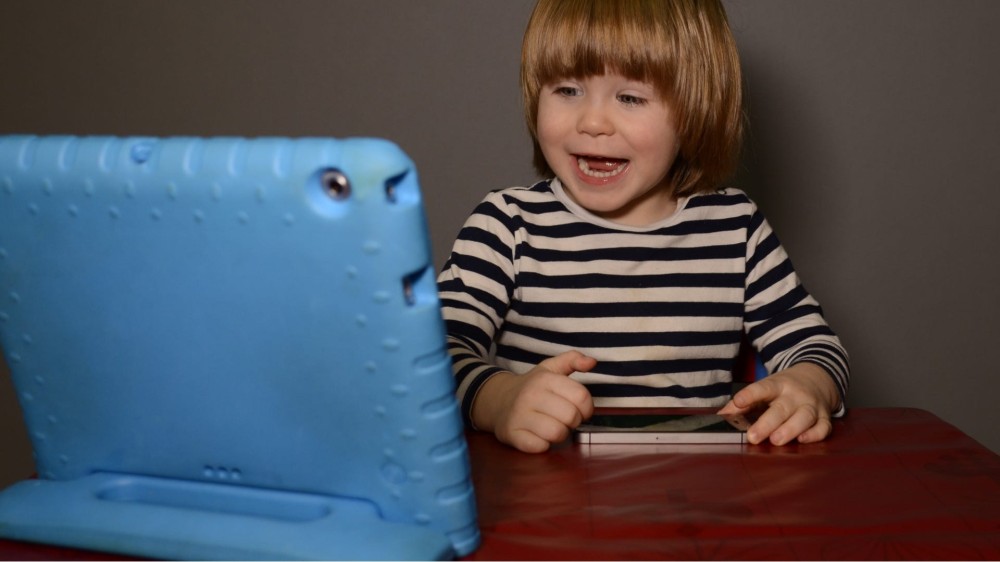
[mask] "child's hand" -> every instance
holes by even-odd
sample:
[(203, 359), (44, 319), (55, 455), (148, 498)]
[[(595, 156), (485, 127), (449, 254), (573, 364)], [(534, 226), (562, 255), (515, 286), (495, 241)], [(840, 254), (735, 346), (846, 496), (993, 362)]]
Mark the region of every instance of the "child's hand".
[(553, 444), (567, 439), (571, 430), (593, 414), (593, 401), (585, 386), (569, 378), (571, 373), (588, 371), (596, 365), (596, 360), (573, 350), (545, 360), (523, 376), (507, 372), (497, 374), (488, 380), (480, 391), (473, 406), (473, 420), (477, 428), (493, 432), (499, 440), (525, 452), (543, 452)]
[(769, 376), (746, 387), (734, 395), (733, 399), (718, 412), (722, 414), (744, 414), (760, 406), (766, 405), (767, 409), (749, 429), (747, 437), (751, 443), (758, 444), (769, 438), (774, 445), (783, 445), (797, 439), (801, 444), (822, 441), (832, 432), (831, 413), (839, 403), (839, 394), (830, 376), (820, 367), (812, 363), (798, 363), (787, 369)]

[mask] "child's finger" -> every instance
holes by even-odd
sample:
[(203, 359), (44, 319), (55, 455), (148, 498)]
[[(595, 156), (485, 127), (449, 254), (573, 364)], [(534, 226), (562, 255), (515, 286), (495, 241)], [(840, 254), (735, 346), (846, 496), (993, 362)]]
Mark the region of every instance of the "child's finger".
[(596, 360), (585, 355), (578, 351), (572, 350), (550, 358), (548, 358), (539, 363), (539, 367), (541, 367), (552, 372), (568, 376), (576, 372), (586, 372), (593, 368), (596, 364)]
[(538, 368), (566, 377), (549, 379), (548, 384), (548, 391), (575, 408), (576, 413), (557, 418), (569, 427), (576, 427), (582, 420), (590, 417), (593, 413), (593, 400), (588, 390), (581, 384), (567, 377), (575, 372), (584, 372), (593, 368), (596, 364), (596, 360), (574, 350), (546, 359), (539, 363)]
[[(770, 441), (776, 445), (784, 445), (795, 439), (815, 425), (818, 419), (814, 409), (803, 407), (799, 407), (794, 410), (779, 426), (772, 431), (769, 437)], [(763, 436), (758, 435), (757, 437), (763, 440)]]
[(550, 447), (551, 443), (526, 429), (517, 429), (512, 431), (507, 439), (501, 439), (522, 452), (533, 453), (539, 453), (547, 451)]
[(735, 405), (734, 401), (731, 398), (721, 409), (717, 411), (717, 415), (735, 415), (744, 414), (750, 411), (752, 408), (741, 408)]
[(750, 427), (747, 432), (748, 441), (753, 444), (759, 444), (771, 437), (775, 431), (785, 423), (792, 416), (793, 411), (784, 404), (777, 402), (772, 402), (769, 406)]
[(559, 420), (549, 415), (542, 414), (535, 417), (528, 429), (534, 434), (550, 443), (558, 443), (564, 441), (569, 437), (571, 429)]
[(733, 396), (731, 403), (740, 411), (732, 413), (744, 413), (749, 410), (758, 405), (770, 403), (779, 397), (780, 393), (780, 385), (771, 378), (766, 378), (749, 385), (742, 389)]
[(507, 442), (522, 451), (527, 452), (542, 452), (546, 450), (554, 443), (559, 443), (566, 440), (570, 434), (571, 428), (548, 412), (535, 411), (520, 418), (510, 430), (498, 435), (502, 441)]
[(549, 404), (547, 414), (568, 428), (575, 428), (592, 414), (592, 400), (585, 388), (581, 388), (567, 396), (563, 396), (561, 400), (554, 400)]
[(822, 441), (828, 437), (832, 432), (833, 428), (831, 420), (826, 417), (821, 417), (812, 428), (809, 429), (798, 436), (798, 441), (801, 443), (814, 443)]

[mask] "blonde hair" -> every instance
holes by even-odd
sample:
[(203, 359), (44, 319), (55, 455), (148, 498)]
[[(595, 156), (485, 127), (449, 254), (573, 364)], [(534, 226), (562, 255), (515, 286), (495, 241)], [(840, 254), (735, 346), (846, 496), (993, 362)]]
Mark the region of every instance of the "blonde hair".
[(536, 129), (539, 97), (542, 87), (563, 78), (582, 78), (614, 72), (631, 79), (651, 83), (672, 107), (680, 145), (679, 153), (668, 176), (676, 197), (717, 189), (735, 170), (743, 137), (742, 79), (738, 55), (724, 9), (719, 0), (538, 0), (528, 24), (522, 46), (521, 83), (526, 119), (534, 144), (534, 166), (541, 175), (547, 177), (554, 174), (541, 152)]

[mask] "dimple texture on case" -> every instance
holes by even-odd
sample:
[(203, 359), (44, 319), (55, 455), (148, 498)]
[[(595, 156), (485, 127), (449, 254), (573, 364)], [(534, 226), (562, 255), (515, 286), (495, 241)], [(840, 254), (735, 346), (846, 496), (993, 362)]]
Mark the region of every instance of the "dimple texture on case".
[[(412, 162), (392, 143), (373, 139), (31, 137), (0, 137), (0, 338), (28, 424), (41, 480), (70, 481), (95, 473), (129, 474), (265, 490), (285, 490), (370, 504), (382, 520), (442, 530), (461, 555), (479, 542), (468, 463), (443, 333), (418, 182)], [(342, 174), (350, 186), (345, 196), (333, 194), (330, 173)]]

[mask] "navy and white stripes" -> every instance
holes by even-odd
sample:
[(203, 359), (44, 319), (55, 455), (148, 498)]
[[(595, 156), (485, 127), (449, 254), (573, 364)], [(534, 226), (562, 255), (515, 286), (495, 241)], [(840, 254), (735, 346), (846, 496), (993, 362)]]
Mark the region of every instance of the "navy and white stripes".
[(467, 419), (475, 394), (489, 376), (501, 370), (524, 373), (544, 359), (574, 348), (599, 360), (594, 370), (572, 376), (587, 386), (598, 406), (722, 406), (731, 394), (732, 370), (744, 332), (772, 373), (804, 360), (818, 363), (830, 373), (844, 397), (850, 371), (846, 352), (824, 319), (818, 303), (805, 291), (780, 243), (752, 201), (740, 190), (728, 189), (680, 200), (674, 216), (645, 228), (623, 227), (590, 214), (567, 197), (557, 179), (525, 188), (511, 188), (490, 193), (468, 219), (438, 280), (460, 400)]

